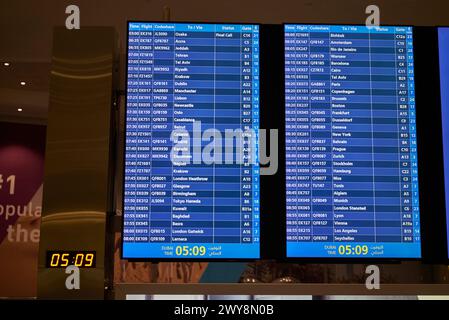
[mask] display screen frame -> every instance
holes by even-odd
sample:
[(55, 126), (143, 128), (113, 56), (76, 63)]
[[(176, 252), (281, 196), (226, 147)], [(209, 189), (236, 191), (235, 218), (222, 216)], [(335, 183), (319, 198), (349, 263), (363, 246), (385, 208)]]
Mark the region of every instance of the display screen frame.
[[(212, 25), (245, 25), (258, 26), (259, 38), (259, 124), (259, 128), (261, 128), (262, 111), (261, 104), (261, 92), (262, 78), (261, 69), (262, 52), (260, 43), (261, 27), (262, 25), (258, 23), (238, 22), (213, 22), (191, 21), (169, 21), (147, 20), (127, 20), (126, 25), (126, 57), (125, 70), (126, 74), (125, 79), (125, 101), (124, 110), (125, 114), (124, 119), (124, 135), (122, 147), (122, 183), (122, 205), (120, 257), (122, 259), (134, 262), (186, 262), (190, 261), (201, 262), (210, 262), (231, 261), (248, 262), (260, 260), (264, 256), (262, 248), (263, 242), (263, 236), (261, 230), (263, 210), (261, 195), (261, 190), (263, 189), (261, 176), (259, 173), (259, 222), (259, 258), (237, 258), (221, 257), (217, 258), (189, 256), (185, 257), (170, 256), (168, 257), (128, 257), (124, 256), (124, 241), (122, 240), (124, 235), (124, 225), (125, 221), (123, 213), (125, 204), (125, 197), (124, 193), (125, 183), (126, 140), (127, 115), (128, 81), (128, 59), (129, 37), (129, 29), (131, 23), (149, 23), (172, 24), (189, 24)], [(188, 241), (185, 245), (189, 245)]]
[[(410, 25), (389, 24), (388, 27), (412, 27), (415, 82), (416, 131), (417, 137), (419, 198), (421, 239), (421, 257), (403, 257), (399, 258), (379, 257), (344, 257), (340, 256), (332, 257), (287, 257), (286, 210), (286, 166), (285, 159), (279, 161), (280, 167), (282, 165), (284, 196), (280, 205), (283, 210), (283, 221), (278, 224), (283, 226), (284, 255), (283, 259), (278, 259), (286, 262), (309, 263), (370, 263), (395, 264), (404, 261), (421, 261), (425, 263), (445, 263), (447, 259), (447, 245), (446, 240), (442, 241), (442, 233), (446, 235), (445, 215), (437, 214), (431, 217), (427, 212), (437, 212), (444, 207), (444, 181), (441, 174), (443, 167), (443, 162), (441, 134), (441, 122), (439, 80), (438, 55), (438, 41), (436, 28)], [(284, 35), (285, 25), (347, 26), (366, 26), (362, 24), (342, 23), (303, 23), (289, 22), (282, 25), (282, 79), (283, 117), (281, 126), (285, 131), (285, 59)], [(286, 153), (285, 144), (279, 143), (280, 153)], [(429, 92), (433, 93), (429, 103)]]

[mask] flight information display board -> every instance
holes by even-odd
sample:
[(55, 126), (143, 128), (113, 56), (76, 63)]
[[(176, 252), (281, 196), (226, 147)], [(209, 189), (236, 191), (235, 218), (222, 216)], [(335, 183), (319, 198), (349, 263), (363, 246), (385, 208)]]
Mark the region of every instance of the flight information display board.
[[(238, 259), (259, 258), (259, 171), (257, 148), (259, 121), (259, 25), (128, 22), (127, 96), (124, 192), (123, 258), (170, 259), (185, 258), (222, 259)], [(242, 133), (257, 142), (251, 144), (244, 138), (240, 145), (234, 138), (234, 148), (228, 148), (230, 139), (226, 135), (229, 130)], [(213, 161), (206, 162), (203, 158), (210, 155)], [(214, 129), (212, 136), (206, 133)]]
[(415, 116), (413, 36), (411, 27), (388, 27), (368, 28), (364, 26), (334, 25), (284, 25), (285, 61), (286, 189), (287, 258), (421, 258), (416, 132)]

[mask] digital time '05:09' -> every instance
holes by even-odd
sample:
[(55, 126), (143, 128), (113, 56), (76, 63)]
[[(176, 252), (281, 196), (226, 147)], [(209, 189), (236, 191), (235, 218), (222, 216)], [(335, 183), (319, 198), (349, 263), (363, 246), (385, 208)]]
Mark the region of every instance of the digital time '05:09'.
[(367, 245), (341, 245), (339, 246), (338, 247), (338, 254), (341, 255), (355, 255), (359, 256), (363, 255), (367, 255), (369, 251), (369, 249)]
[(183, 246), (176, 246), (175, 249), (175, 255), (178, 256), (204, 256), (206, 253), (206, 247), (204, 246), (194, 246), (190, 247), (190, 246), (185, 245)]

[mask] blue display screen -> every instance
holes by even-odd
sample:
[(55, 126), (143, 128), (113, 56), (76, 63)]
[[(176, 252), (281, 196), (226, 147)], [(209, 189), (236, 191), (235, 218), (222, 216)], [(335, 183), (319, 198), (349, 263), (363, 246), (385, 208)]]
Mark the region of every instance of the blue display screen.
[(128, 29), (126, 137), (124, 191), (123, 258), (171, 258), (236, 259), (259, 258), (259, 168), (258, 159), (259, 99), (259, 25), (129, 22)]
[(446, 223), (448, 239), (448, 250), (449, 248), (449, 28), (438, 28), (439, 46), (439, 54), (441, 99), (443, 132), (444, 163), (446, 202)]
[(421, 258), (416, 131), (415, 118), (413, 38), (411, 27), (388, 27), (368, 28), (364, 26), (334, 25), (290, 25), (284, 25), (285, 53), (285, 92), (286, 124), (287, 256), (299, 258), (317, 257), (382, 258)]

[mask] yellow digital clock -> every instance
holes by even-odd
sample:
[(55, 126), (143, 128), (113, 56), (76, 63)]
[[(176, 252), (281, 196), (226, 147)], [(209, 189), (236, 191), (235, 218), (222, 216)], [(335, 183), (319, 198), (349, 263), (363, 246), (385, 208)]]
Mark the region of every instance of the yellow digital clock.
[(95, 268), (96, 264), (96, 251), (47, 251), (46, 258), (46, 268), (64, 268), (73, 265), (80, 268)]
[(369, 249), (367, 245), (341, 245), (338, 247), (338, 251), (339, 255), (344, 255), (346, 256), (351, 255), (360, 256), (367, 255), (369, 251)]
[(185, 246), (176, 246), (175, 251), (175, 255), (178, 256), (204, 256), (206, 253), (206, 247), (204, 246), (193, 246), (191, 247), (187, 245), (183, 245)]

